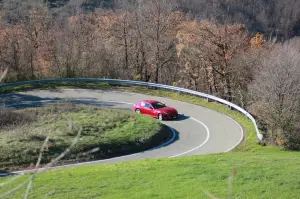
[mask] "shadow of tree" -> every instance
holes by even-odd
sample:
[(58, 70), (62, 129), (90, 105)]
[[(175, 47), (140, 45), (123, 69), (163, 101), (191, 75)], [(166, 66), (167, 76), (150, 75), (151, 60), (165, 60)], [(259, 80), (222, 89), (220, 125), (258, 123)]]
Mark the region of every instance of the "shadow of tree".
[(10, 176), (18, 175), (19, 174), (8, 172), (10, 171), (6, 171), (0, 170), (0, 178), (2, 178)]
[[(64, 102), (70, 102), (74, 104), (89, 105), (104, 107), (111, 107), (109, 108), (119, 105), (124, 105), (123, 103), (113, 102), (108, 102), (100, 101), (95, 98), (78, 98), (74, 99), (66, 98), (52, 97), (54, 98), (44, 97), (40, 97), (31, 95), (23, 94), (17, 94), (13, 93), (15, 94), (4, 95), (6, 96), (0, 96), (0, 105), (8, 107), (17, 108), (15, 109), (28, 108), (33, 108), (40, 107), (51, 104), (51, 103)], [(122, 107), (121, 109), (127, 110), (131, 110), (132, 109)]]
[(1, 96), (0, 94), (0, 105), (9, 106), (9, 105), (20, 104), (29, 104), (34, 102), (38, 102), (52, 100), (58, 100), (62, 98), (53, 97), (55, 98), (46, 98), (30, 95), (22, 94), (18, 94), (14, 93), (12, 94)]

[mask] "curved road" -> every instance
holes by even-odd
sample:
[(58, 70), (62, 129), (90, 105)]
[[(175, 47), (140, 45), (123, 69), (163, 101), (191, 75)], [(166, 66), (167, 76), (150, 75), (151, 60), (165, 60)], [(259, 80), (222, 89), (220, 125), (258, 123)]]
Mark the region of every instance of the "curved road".
[(143, 99), (153, 99), (158, 100), (170, 106), (175, 107), (182, 116), (174, 121), (162, 121), (167, 125), (177, 134), (176, 138), (170, 144), (148, 151), (131, 155), (88, 163), (88, 164), (101, 163), (113, 163), (153, 158), (167, 158), (191, 155), (218, 153), (227, 152), (231, 150), (241, 143), (243, 136), (243, 130), (241, 126), (232, 119), (222, 114), (212, 110), (195, 105), (166, 98), (133, 93), (110, 91), (79, 89), (61, 89), (59, 90), (36, 90), (32, 91), (7, 94), (0, 96), (0, 104), (10, 107), (16, 107), (39, 106), (44, 103), (51, 102), (58, 100), (69, 99), (75, 100), (80, 103), (116, 108), (128, 109), (132, 110), (133, 103)]

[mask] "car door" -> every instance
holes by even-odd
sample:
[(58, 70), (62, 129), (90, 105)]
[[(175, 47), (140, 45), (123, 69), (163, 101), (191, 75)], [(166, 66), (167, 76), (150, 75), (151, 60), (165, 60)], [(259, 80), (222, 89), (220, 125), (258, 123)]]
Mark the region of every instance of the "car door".
[(147, 115), (149, 115), (150, 111), (149, 113), (149, 108), (147, 104), (148, 103), (142, 102), (140, 104), (140, 109), (142, 114)]
[(154, 115), (154, 109), (151, 104), (147, 103), (146, 102), (146, 107), (148, 115), (153, 117)]
[(145, 115), (152, 116), (152, 112), (151, 105), (147, 103), (143, 102), (144, 103), (141, 103), (142, 108), (143, 106), (142, 113)]

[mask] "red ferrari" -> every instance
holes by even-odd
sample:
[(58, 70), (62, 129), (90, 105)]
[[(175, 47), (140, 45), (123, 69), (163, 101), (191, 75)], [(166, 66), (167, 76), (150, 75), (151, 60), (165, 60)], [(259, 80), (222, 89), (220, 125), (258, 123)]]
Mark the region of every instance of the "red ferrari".
[(169, 107), (162, 103), (158, 101), (154, 100), (143, 100), (134, 104), (134, 111), (139, 114), (143, 114), (145, 115), (154, 117), (159, 119), (160, 120), (166, 120), (173, 119), (178, 117), (178, 113), (176, 109), (171, 107)]

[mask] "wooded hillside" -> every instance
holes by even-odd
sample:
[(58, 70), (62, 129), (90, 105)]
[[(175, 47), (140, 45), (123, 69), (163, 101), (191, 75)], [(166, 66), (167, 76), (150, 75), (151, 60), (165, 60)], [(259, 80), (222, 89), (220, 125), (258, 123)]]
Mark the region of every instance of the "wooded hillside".
[[(217, 0), (213, 1), (209, 0), (177, 0), (178, 6), (182, 12), (188, 13), (189, 17), (195, 17), (199, 19), (215, 18), (223, 22), (229, 22), (242, 23), (246, 25), (247, 29), (251, 31), (252, 33), (259, 32), (269, 35), (276, 35), (281, 38), (286, 39), (291, 37), (300, 35), (300, 1), (296, 0), (225, 0)], [(97, 8), (115, 8), (120, 1), (121, 0), (87, 0), (82, 2), (82, 7), (86, 10), (93, 11)], [(51, 4), (52, 7), (59, 7), (65, 4), (69, 0), (48, 0)]]

